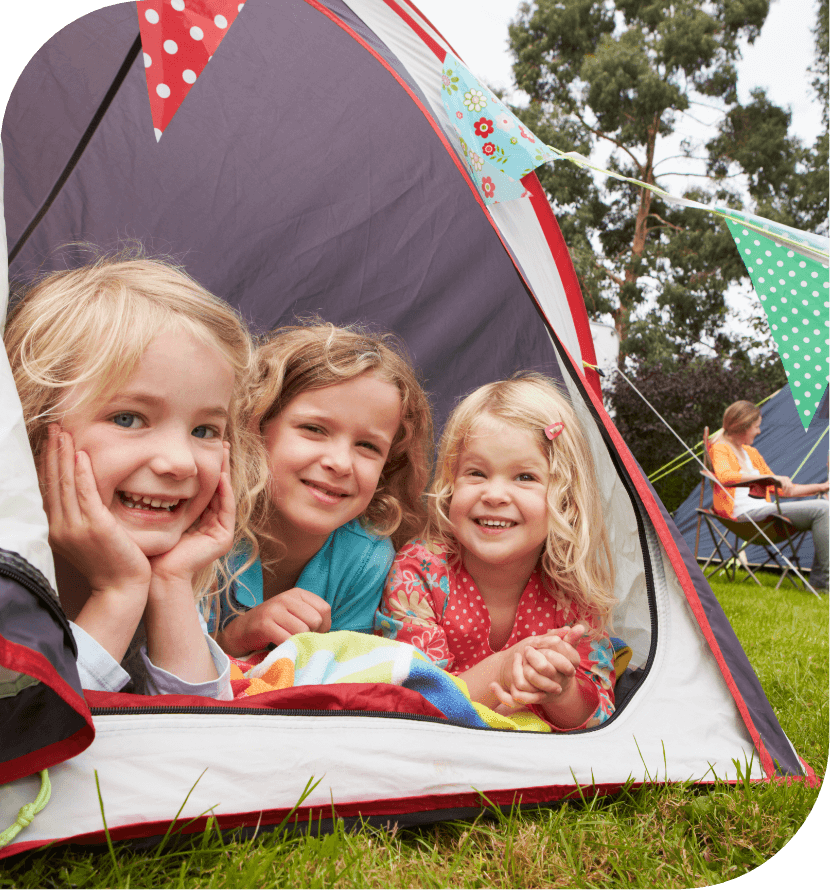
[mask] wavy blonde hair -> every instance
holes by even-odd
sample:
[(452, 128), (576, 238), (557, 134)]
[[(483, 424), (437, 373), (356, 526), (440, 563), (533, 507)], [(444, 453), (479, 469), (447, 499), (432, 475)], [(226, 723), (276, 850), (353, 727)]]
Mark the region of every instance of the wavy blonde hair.
[[(165, 260), (146, 258), (137, 250), (102, 257), (80, 268), (46, 274), (27, 289), (11, 314), (5, 334), (5, 345), (21, 402), (31, 448), (36, 459), (42, 450), (49, 423), (61, 420), (70, 405), (80, 407), (113, 394), (129, 380), (150, 342), (159, 334), (179, 327), (219, 351), (233, 369), (234, 381), (225, 436), (231, 445), (230, 458), (231, 481), (237, 507), (234, 544), (244, 540), (257, 547), (248, 523), (256, 495), (257, 467), (254, 457), (254, 438), (240, 421), (244, 395), (252, 366), (253, 346), (244, 322), (228, 304), (208, 292), (182, 269)], [(228, 579), (219, 561), (193, 579), (196, 596), (208, 600), (202, 606), (207, 609)]]
[[(541, 555), (541, 566), (551, 593), (558, 601), (575, 604), (580, 615), (592, 616), (600, 628), (608, 623), (616, 600), (614, 596), (614, 568), (592, 456), (587, 440), (571, 404), (552, 380), (534, 372), (524, 372), (509, 379), (482, 386), (464, 399), (450, 415), (441, 438), (435, 477), (429, 494), (427, 540), (442, 545), (451, 557), (460, 558), (460, 549), (449, 518), (449, 506), (452, 499), (458, 466), (470, 437), (483, 417), (487, 416), (532, 434), (541, 451), (549, 460), (549, 478), (547, 492), (548, 535)], [(564, 423), (564, 430), (552, 441), (546, 437), (545, 428), (557, 421)]]
[[(401, 421), (382, 471), (378, 488), (360, 520), (366, 527), (380, 535), (389, 536), (396, 548), (423, 531), (427, 519), (423, 495), (429, 479), (433, 446), (433, 425), (429, 402), (402, 344), (392, 334), (376, 334), (357, 326), (341, 327), (312, 318), (308, 323), (280, 329), (263, 340), (256, 351), (256, 367), (247, 399), (246, 414), (250, 426), (261, 434), (265, 425), (301, 393), (334, 385), (371, 373), (396, 387), (401, 397)], [(279, 545), (268, 532), (270, 508), (266, 486), (268, 471), (266, 449), (261, 445), (259, 450), (260, 470), (260, 489), (254, 509), (252, 526), (257, 535)]]

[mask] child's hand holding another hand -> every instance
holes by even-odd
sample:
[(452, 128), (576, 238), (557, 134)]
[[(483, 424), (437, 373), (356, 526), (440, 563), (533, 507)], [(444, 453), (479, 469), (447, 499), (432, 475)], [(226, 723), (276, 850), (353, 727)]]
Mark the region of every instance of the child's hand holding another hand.
[(578, 624), (573, 627), (565, 627), (550, 631), (544, 635), (527, 638), (507, 651), (501, 674), (501, 682), (492, 682), (491, 690), (501, 704), (512, 710), (529, 705), (540, 705), (554, 723), (564, 726), (581, 724), (587, 715), (582, 715), (587, 706), (581, 694), (576, 670), (580, 663), (580, 656), (575, 646), (587, 631), (583, 625)]
[(228, 623), (217, 636), (217, 641), (225, 652), (235, 657), (240, 657), (254, 651), (266, 648), (270, 644), (279, 645), (293, 635), (309, 631), (323, 633), (331, 630), (331, 606), (327, 601), (312, 592), (298, 588), (293, 588), (274, 596)]

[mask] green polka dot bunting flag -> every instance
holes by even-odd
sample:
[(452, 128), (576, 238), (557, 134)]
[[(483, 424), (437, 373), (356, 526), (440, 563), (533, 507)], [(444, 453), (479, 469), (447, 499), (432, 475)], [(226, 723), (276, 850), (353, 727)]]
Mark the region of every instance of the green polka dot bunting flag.
[(789, 238), (778, 241), (772, 231), (770, 237), (731, 219), (726, 219), (728, 226), (749, 273), (755, 290), (765, 310), (770, 328), (789, 381), (799, 416), (805, 429), (809, 426), (827, 387), (830, 362), (830, 291), (827, 261), (817, 258), (817, 253), (806, 244), (795, 244)]

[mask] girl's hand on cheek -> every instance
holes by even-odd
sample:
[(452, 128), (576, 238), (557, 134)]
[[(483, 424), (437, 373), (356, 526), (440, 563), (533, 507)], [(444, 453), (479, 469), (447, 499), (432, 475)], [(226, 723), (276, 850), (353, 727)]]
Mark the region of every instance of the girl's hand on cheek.
[(278, 645), (297, 633), (310, 632), (326, 633), (331, 629), (331, 607), (324, 599), (313, 593), (299, 588), (293, 588), (269, 599), (228, 623), (217, 636), (217, 641), (223, 650), (233, 657), (239, 657), (264, 648), (271, 644)]
[(39, 465), (44, 504), (49, 524), (49, 543), (53, 550), (62, 556), (87, 578), (93, 596), (112, 590), (147, 594), (151, 573), (150, 562), (101, 500), (89, 457), (84, 451), (75, 452), (72, 436), (60, 430), (56, 423), (48, 427), (48, 440)]
[(154, 579), (163, 580), (172, 579), (186, 581), (189, 585), (197, 573), (227, 553), (232, 546), (235, 523), (235, 500), (231, 486), (229, 456), (230, 444), (224, 441), (222, 467), (217, 487), (209, 504), (196, 523), (184, 533), (179, 541), (171, 550), (150, 559)]

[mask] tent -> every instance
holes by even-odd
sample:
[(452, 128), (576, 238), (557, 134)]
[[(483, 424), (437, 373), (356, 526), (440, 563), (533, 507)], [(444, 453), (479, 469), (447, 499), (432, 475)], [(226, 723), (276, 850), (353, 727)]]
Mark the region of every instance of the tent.
[[(120, 3), (92, 13), (64, 28), (36, 54), (16, 85), (3, 121), (5, 222), (12, 284), (74, 259), (59, 246), (82, 239), (106, 246), (129, 236), (180, 258), (197, 279), (238, 306), (257, 331), (315, 311), (336, 322), (367, 321), (402, 335), (428, 382), (440, 424), (454, 400), (479, 384), (530, 367), (559, 376), (585, 426), (597, 464), (617, 570), (615, 630), (633, 649), (628, 685), (614, 716), (599, 728), (554, 736), (467, 728), (445, 717), (412, 714), (412, 699), (390, 693), (385, 713), (366, 709), (373, 690), (322, 687), (276, 693), (245, 708), (184, 697), (152, 699), (123, 694), (80, 693), (69, 634), (47, 583), (53, 576), (32, 465), (17, 422), (3, 438), (4, 459), (21, 491), (1, 491), (2, 545), (38, 583), (11, 579), (17, 601), (37, 600), (44, 622), (35, 635), (20, 632), (26, 622), (2, 600), (0, 664), (23, 689), (4, 687), (8, 736), (20, 740), (19, 753), (4, 745), (0, 820), (8, 825), (39, 790), (37, 770), (49, 765), (53, 799), (2, 855), (61, 841), (104, 842), (97, 781), (112, 839), (162, 835), (178, 812), (182, 831), (199, 831), (210, 813), (222, 828), (276, 825), (298, 801), (312, 776), (318, 784), (297, 810), (299, 818), (358, 817), (403, 825), (473, 815), (488, 805), (553, 803), (587, 788), (607, 794), (630, 782), (737, 780), (741, 769), (757, 780), (816, 778), (786, 738), (741, 647), (685, 544), (604, 410), (596, 376), (588, 319), (567, 249), (535, 173), (523, 177), (524, 196), (489, 206), (462, 160), (462, 151), (440, 97), (447, 42), (408, 0), (262, 0), (246, 4), (158, 141), (153, 130), (134, 3)], [(40, 715), (55, 735), (72, 742), (38, 753)], [(22, 696), (43, 686), (58, 700), (30, 707)], [(14, 419), (14, 396), (5, 379), (3, 413)]]
[[(762, 429), (754, 444), (770, 467), (778, 474), (793, 476), (795, 482), (807, 484), (825, 481), (828, 473), (827, 450), (827, 396), (808, 430), (803, 430), (789, 386), (785, 385), (761, 406)], [(699, 484), (673, 514), (674, 521), (693, 553), (698, 523), (696, 510), (700, 504)], [(699, 558), (706, 558), (713, 552), (714, 542), (705, 521), (700, 528)], [(813, 538), (808, 534), (799, 548), (799, 560), (802, 567), (809, 571), (813, 557)], [(764, 561), (765, 555), (762, 547), (753, 545), (745, 550), (750, 564)], [(711, 509), (712, 504), (711, 486), (707, 482), (704, 487), (704, 508)], [(720, 418), (712, 418), (710, 425), (712, 430), (719, 427)]]

